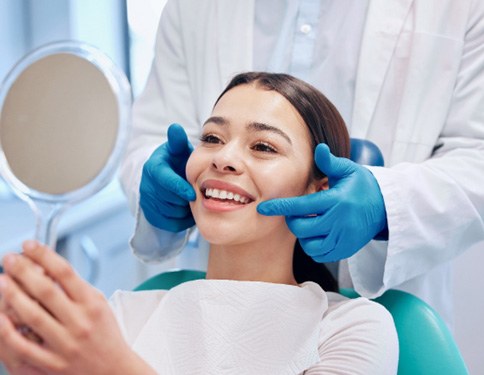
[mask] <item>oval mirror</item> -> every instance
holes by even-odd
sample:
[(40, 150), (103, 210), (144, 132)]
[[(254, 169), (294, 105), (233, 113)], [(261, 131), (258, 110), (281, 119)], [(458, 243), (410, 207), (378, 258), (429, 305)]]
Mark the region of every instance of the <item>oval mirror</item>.
[(55, 246), (55, 224), (61, 212), (68, 206), (92, 195), (104, 187), (113, 177), (125, 147), (130, 116), (131, 100), (130, 86), (123, 72), (105, 55), (94, 47), (79, 42), (60, 42), (41, 47), (20, 60), (7, 76), (0, 89), (0, 171), (7, 182), (20, 197), (28, 202), (37, 215), (36, 239), (51, 246)]

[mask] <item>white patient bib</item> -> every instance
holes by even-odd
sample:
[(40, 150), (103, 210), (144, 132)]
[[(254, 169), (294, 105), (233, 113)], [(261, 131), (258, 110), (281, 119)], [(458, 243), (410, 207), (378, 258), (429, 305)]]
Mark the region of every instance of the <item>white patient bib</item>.
[(141, 330), (133, 343), (133, 349), (161, 374), (299, 374), (319, 361), (318, 346), (320, 321), (328, 306), (326, 294), (317, 284), (311, 282), (305, 283), (300, 287), (287, 285), (257, 282), (248, 282), (221, 280), (198, 280), (182, 284), (166, 293)]

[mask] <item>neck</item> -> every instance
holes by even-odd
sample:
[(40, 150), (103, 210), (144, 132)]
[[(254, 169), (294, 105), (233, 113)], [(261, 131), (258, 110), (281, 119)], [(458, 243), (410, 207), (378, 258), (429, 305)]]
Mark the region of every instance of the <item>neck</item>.
[(252, 242), (238, 245), (221, 245), (211, 244), (207, 272), (207, 279), (225, 279), (245, 281), (258, 281), (296, 285), (293, 273), (293, 258), (294, 238), (287, 238), (287, 240), (281, 241), (260, 241), (257, 243)]

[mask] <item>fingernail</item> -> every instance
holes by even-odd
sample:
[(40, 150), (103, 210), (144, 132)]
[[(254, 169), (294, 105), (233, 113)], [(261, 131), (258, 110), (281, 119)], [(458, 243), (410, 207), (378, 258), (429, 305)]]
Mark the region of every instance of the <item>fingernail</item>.
[(23, 245), (23, 249), (29, 251), (33, 251), (37, 246), (37, 242), (33, 240), (26, 240), (28, 241), (24, 241)]

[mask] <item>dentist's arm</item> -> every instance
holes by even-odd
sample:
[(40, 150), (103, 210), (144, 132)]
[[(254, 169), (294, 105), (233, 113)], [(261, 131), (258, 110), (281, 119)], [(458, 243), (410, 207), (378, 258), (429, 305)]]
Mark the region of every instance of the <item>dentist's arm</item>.
[(333, 156), (325, 144), (321, 144), (316, 147), (315, 154), (315, 160), (317, 167), (329, 178), (329, 189), (299, 197), (276, 199), (260, 203), (258, 207), (258, 212), (264, 215), (281, 215), (286, 216), (286, 221), (290, 229), (299, 240), (305, 252), (318, 262), (331, 262), (350, 257), (375, 237), (387, 231), (385, 204), (378, 184), (375, 178), (368, 169), (355, 163), (348, 159)]

